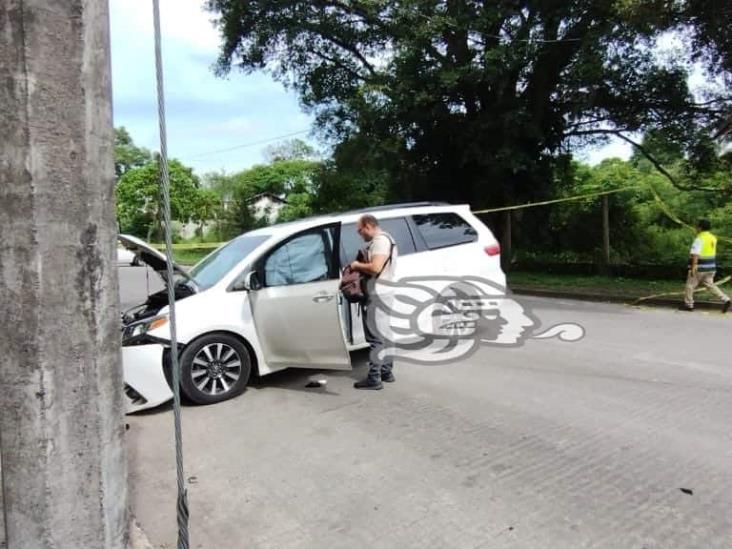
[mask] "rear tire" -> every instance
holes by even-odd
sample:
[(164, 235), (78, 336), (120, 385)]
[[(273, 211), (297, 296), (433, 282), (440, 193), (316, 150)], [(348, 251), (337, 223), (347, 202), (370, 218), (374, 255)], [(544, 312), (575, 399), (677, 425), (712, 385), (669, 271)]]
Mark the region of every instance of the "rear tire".
[(210, 404), (223, 401), (241, 394), (247, 385), (251, 372), (251, 358), (245, 345), (234, 336), (223, 333), (213, 333), (201, 337), (188, 345), (180, 357), (181, 363), (181, 388), (186, 397), (196, 404)]

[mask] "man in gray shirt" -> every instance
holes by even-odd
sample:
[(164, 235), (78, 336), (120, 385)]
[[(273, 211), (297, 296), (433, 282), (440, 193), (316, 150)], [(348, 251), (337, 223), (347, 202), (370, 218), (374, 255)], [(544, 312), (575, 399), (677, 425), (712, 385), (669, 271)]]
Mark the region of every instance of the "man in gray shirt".
[[(395, 278), (398, 250), (393, 238), (380, 227), (377, 219), (371, 215), (362, 215), (357, 224), (357, 232), (368, 244), (365, 262), (353, 261), (350, 268), (382, 281), (393, 281)], [(394, 382), (393, 363), (380, 357), (380, 353), (383, 349), (384, 343), (382, 336), (371, 329), (369, 325), (369, 302), (363, 308), (363, 320), (365, 337), (371, 348), (369, 373), (366, 379), (354, 383), (354, 388), (361, 389), (379, 390), (383, 388), (382, 382)], [(369, 287), (374, 288), (373, 283)]]

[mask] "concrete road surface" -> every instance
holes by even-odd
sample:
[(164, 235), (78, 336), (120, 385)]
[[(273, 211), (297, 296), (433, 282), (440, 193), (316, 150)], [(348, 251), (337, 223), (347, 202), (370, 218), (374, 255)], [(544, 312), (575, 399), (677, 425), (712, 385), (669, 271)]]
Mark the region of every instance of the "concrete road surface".
[[(364, 375), (364, 354), (353, 357), (359, 365), (353, 373), (329, 374), (326, 388), (305, 388), (314, 371), (291, 370), (263, 378), (237, 399), (209, 407), (186, 406), (183, 412), (186, 475), (190, 507), (191, 548), (586, 548), (732, 548), (732, 320), (717, 313), (693, 313), (528, 298), (522, 300), (546, 325), (566, 321), (580, 322), (588, 331), (583, 341), (530, 340), (522, 348), (486, 348), (458, 364), (431, 367), (396, 364), (397, 382), (380, 391), (354, 391), (352, 382)], [(127, 418), (132, 510), (155, 547), (175, 547), (175, 479), (171, 414), (170, 407)]]

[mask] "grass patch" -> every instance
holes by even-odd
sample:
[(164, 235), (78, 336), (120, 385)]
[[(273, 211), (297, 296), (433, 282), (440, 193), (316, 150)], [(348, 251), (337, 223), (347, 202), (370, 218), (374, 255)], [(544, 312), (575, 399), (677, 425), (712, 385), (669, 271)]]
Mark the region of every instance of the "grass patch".
[[(195, 243), (188, 242), (184, 243), (173, 243), (173, 250), (202, 250), (211, 251), (225, 244), (224, 242), (218, 243)], [(150, 246), (158, 250), (162, 251), (166, 248), (164, 243), (151, 243)]]
[[(203, 243), (188, 242), (184, 243), (177, 243), (173, 244), (173, 261), (181, 265), (190, 266), (195, 264), (210, 253), (221, 246), (226, 243)], [(164, 254), (165, 244), (161, 243), (152, 243), (151, 246)]]
[[(612, 296), (623, 296), (629, 298), (635, 298), (664, 293), (674, 293), (670, 298), (681, 297), (683, 292), (685, 280), (650, 280), (619, 277), (569, 275), (551, 274), (529, 272), (512, 272), (507, 273), (508, 287), (521, 287), (535, 289), (555, 290), (564, 292), (580, 294), (596, 294)], [(695, 294), (696, 298), (704, 299), (711, 298), (710, 294), (705, 290)]]
[(175, 263), (188, 266), (195, 264), (212, 251), (212, 249), (208, 250), (194, 249), (195, 250), (177, 249), (173, 248), (173, 258)]

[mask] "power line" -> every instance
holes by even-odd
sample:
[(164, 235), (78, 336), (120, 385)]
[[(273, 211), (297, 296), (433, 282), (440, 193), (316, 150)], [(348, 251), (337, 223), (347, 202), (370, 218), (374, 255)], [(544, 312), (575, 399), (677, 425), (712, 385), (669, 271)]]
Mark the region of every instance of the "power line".
[(245, 143), (222, 149), (213, 150), (191, 156), (190, 158), (193, 159), (216, 154), (264, 144), (286, 138), (307, 133), (311, 130), (308, 129), (299, 131), (281, 135), (261, 140)]

